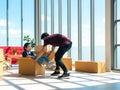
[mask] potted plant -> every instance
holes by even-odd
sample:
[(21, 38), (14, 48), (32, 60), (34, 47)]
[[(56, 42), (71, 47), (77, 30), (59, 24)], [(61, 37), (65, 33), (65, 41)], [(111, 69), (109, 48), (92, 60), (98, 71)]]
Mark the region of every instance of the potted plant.
[(18, 50), (17, 49), (13, 49), (13, 55), (17, 55)]
[(34, 48), (36, 44), (35, 41), (35, 39), (30, 37), (30, 35), (25, 35), (23, 39), (25, 41), (28, 43), (30, 43), (32, 48)]

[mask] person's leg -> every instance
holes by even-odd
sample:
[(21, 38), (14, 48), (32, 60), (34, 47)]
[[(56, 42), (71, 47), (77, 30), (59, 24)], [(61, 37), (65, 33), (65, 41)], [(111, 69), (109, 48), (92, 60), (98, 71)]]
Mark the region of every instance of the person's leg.
[[(69, 78), (70, 74), (67, 69), (65, 65), (63, 65), (64, 63), (62, 65), (62, 60), (60, 60), (59, 63), (64, 72), (61, 76), (58, 76), (59, 79), (64, 78)], [(73, 43), (70, 44), (65, 46), (63, 50), (64, 52), (66, 50), (67, 51), (71, 48), (72, 44)]]
[(56, 61), (57, 60), (59, 55), (60, 49), (58, 49), (55, 55), (55, 56), (56, 67), (55, 71), (50, 75), (55, 76), (59, 74), (60, 74), (60, 66), (58, 61)]
[(60, 66), (64, 72), (67, 72), (68, 71), (66, 67), (61, 59), (65, 53), (67, 51), (62, 48), (59, 48), (56, 54), (55, 55), (56, 66), (56, 70), (60, 70)]
[(46, 65), (46, 69), (54, 70), (53, 69), (55, 68), (55, 64), (48, 59), (46, 55), (45, 57), (44, 55), (37, 61), (41, 64), (45, 64)]
[(45, 61), (48, 63), (51, 62), (48, 58), (47, 56), (43, 55), (42, 57), (44, 60)]
[(50, 75), (53, 75), (57, 72), (61, 73), (60, 72), (60, 70), (59, 72), (60, 68), (61, 67), (64, 72), (65, 73), (69, 72), (68, 71), (66, 67), (62, 61), (61, 59), (65, 53), (66, 52), (71, 48), (72, 43), (69, 45), (65, 45), (67, 46), (61, 47), (59, 48), (55, 55), (56, 67), (56, 69), (54, 73)]
[(44, 57), (40, 57), (38, 61), (40, 64), (44, 64)]

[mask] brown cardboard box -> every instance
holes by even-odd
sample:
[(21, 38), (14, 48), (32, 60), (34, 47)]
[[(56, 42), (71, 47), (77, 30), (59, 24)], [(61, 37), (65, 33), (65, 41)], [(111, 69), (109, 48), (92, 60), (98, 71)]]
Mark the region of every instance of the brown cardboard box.
[(79, 61), (75, 61), (75, 69), (76, 71), (87, 72), (96, 73), (100, 73), (105, 72), (105, 62), (91, 62)]
[(30, 75), (41, 75), (45, 74), (45, 67), (40, 64), (39, 63), (34, 61), (33, 59), (29, 58), (25, 57), (27, 58), (20, 57), (19, 60), (19, 74)]
[(3, 61), (0, 61), (0, 74), (4, 73), (3, 72)]
[(62, 58), (62, 60), (67, 68), (68, 70), (72, 70), (72, 58), (70, 57), (65, 57), (67, 58)]
[[(39, 45), (35, 46), (35, 52), (37, 56), (38, 56), (40, 52), (43, 47), (42, 45)], [(47, 52), (47, 48), (45, 48), (45, 55)]]

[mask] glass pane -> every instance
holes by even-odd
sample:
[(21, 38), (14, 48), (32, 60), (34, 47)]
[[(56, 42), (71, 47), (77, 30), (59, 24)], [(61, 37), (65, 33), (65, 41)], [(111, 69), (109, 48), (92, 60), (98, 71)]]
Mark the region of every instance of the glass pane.
[(72, 44), (71, 54), (73, 62), (75, 62), (75, 60), (78, 60), (78, 23), (77, 25), (78, 21), (77, 14), (78, 16), (77, 12), (78, 8), (77, 10), (77, 0), (71, 0), (71, 39), (73, 43)]
[(34, 0), (29, 0), (29, 2), (28, 4), (28, 0), (23, 0), (23, 36), (26, 35), (30, 35), (31, 38), (34, 38)]
[(105, 0), (95, 0), (95, 61), (105, 61)]
[(54, 0), (54, 33), (58, 33), (58, 0)]
[(117, 25), (117, 44), (120, 44), (120, 22), (118, 22)]
[(44, 0), (41, 0), (41, 30), (43, 34), (44, 32)]
[(51, 34), (51, 0), (47, 0), (47, 29), (49, 34)]
[(6, 40), (7, 42), (6, 37), (7, 37), (6, 34), (6, 0), (0, 0), (0, 41), (3, 41), (1, 42), (0, 42), (0, 46), (6, 46), (7, 44)]
[(82, 60), (85, 61), (90, 61), (90, 0), (83, 0), (82, 3)]
[(117, 65), (116, 69), (120, 69), (120, 47), (117, 47)]
[(117, 0), (117, 19), (120, 19), (120, 0)]
[(67, 36), (67, 0), (62, 0), (62, 34), (63, 34)]
[(8, 26), (9, 33), (9, 45), (12, 46), (20, 46), (21, 44), (21, 0), (9, 0), (9, 28)]

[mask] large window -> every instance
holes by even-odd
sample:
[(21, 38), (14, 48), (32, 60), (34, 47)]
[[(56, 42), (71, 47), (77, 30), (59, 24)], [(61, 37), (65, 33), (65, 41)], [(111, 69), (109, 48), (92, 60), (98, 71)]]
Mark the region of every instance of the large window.
[(29, 2), (28, 4), (28, 0), (0, 0), (0, 40), (4, 42), (1, 42), (0, 45), (3, 46), (7, 46), (5, 45), (12, 46), (21, 46), (23, 43), (23, 36), (26, 35), (26, 34), (32, 36), (30, 37), (34, 37), (34, 0), (29, 0)]
[(95, 61), (105, 61), (105, 0), (94, 0), (95, 2)]
[(47, 31), (50, 35), (51, 33), (51, 17), (50, 19), (51, 15), (51, 0), (47, 0)]
[(41, 11), (41, 31), (43, 34), (44, 30), (44, 0), (41, 0), (41, 9), (40, 7)]
[[(50, 18), (50, 20), (55, 20), (50, 22), (53, 22), (50, 24), (48, 20), (47, 23), (47, 28), (48, 32), (51, 32), (49, 31), (51, 27), (54, 28), (54, 32), (53, 33), (61, 33), (61, 27), (62, 29), (62, 34), (66, 35), (67, 36), (72, 39), (73, 44), (71, 50), (71, 56), (74, 64), (75, 60), (78, 60), (78, 56), (80, 56), (83, 61), (91, 61), (91, 53), (96, 55), (93, 55), (95, 59), (95, 61), (105, 61), (105, 28), (104, 24), (105, 12), (105, 1), (103, 0), (93, 0), (94, 2), (94, 8), (91, 8), (91, 0), (81, 0), (81, 2), (79, 5), (81, 5), (81, 8), (78, 9), (78, 5), (79, 0), (60, 0), (62, 1), (56, 0), (47, 0), (47, 2), (44, 2), (44, 0), (41, 0), (41, 12), (42, 10), (41, 16), (45, 17), (44, 16), (45, 12), (44, 8), (46, 4), (44, 3), (47, 3), (47, 18), (51, 17)], [(91, 28), (91, 26), (94, 26), (92, 29), (94, 29), (94, 46), (95, 53), (92, 52), (91, 48), (93, 44), (91, 44), (92, 40), (91, 41), (91, 37), (93, 34), (90, 32), (92, 32)], [(43, 24), (46, 24), (42, 22), (42, 32), (44, 32), (44, 28), (45, 28)], [(81, 39), (81, 42), (79, 44), (81, 43), (78, 48), (78, 41), (80, 41), (79, 39)], [(80, 19), (81, 20), (79, 24), (81, 24), (80, 30), (79, 27), (78, 23)], [(78, 10), (81, 9), (79, 14), (78, 14)], [(78, 49), (82, 48), (82, 50), (78, 51)], [(91, 15), (91, 11), (95, 12), (93, 13)], [(92, 21), (91, 18), (91, 17), (95, 20)], [(80, 33), (78, 32), (78, 28), (80, 31)], [(94, 13), (94, 17), (92, 17), (92, 16)], [(52, 3), (52, 6), (49, 4)], [(83, 38), (78, 38), (78, 37), (82, 37)], [(77, 15), (81, 14), (80, 16)], [(100, 10), (101, 12), (98, 11)], [(62, 26), (61, 24), (62, 21)], [(92, 23), (91, 25), (91, 21)], [(52, 29), (51, 31), (52, 32)]]
[[(94, 2), (94, 8), (91, 8), (91, 0), (81, 0), (81, 8), (78, 9), (78, 2), (79, 0), (61, 0), (62, 1), (56, 0), (40, 0), (40, 11), (41, 21), (40, 25), (41, 27), (40, 29), (42, 33), (46, 31), (51, 34), (51, 32), (54, 33), (59, 33), (59, 32), (72, 39), (73, 45), (71, 51), (71, 57), (73, 58), (73, 62), (78, 59), (78, 55), (82, 55), (81, 59), (84, 61), (91, 61), (91, 53), (94, 54), (95, 61), (104, 61), (105, 59), (105, 25), (104, 21), (105, 15), (105, 0), (93, 0)], [(18, 46), (19, 45), (24, 44), (22, 40), (24, 35), (29, 35), (34, 38), (34, 21), (35, 14), (34, 9), (35, 11), (34, 1), (36, 0), (29, 0), (1, 0), (0, 3), (1, 8), (0, 9), (1, 14), (0, 15), (0, 41), (2, 37), (2, 42), (4, 39), (4, 42), (0, 43), (0, 45), (10, 45)], [(95, 53), (92, 53), (91, 46), (92, 46), (91, 42), (93, 39), (93, 37), (91, 41), (91, 37), (93, 34), (91, 34), (92, 30), (91, 29), (91, 26), (95, 26), (92, 29), (94, 29), (94, 47)], [(117, 19), (120, 19), (119, 15), (120, 17), (119, 9), (117, 9)], [(119, 29), (120, 25), (117, 24), (117, 34), (119, 34)], [(120, 2), (119, 0), (117, 0), (118, 2), (117, 8), (119, 8), (120, 6), (119, 4)], [(81, 14), (81, 20), (79, 24), (78, 23), (80, 19), (79, 14)], [(90, 13), (93, 9), (94, 11), (94, 15)], [(8, 11), (7, 10), (7, 1), (9, 6)], [(78, 48), (82, 48), (82, 50), (78, 52)], [(118, 45), (120, 41), (119, 39), (117, 39)], [(80, 43), (77, 42), (81, 40), (81, 45), (79, 45)], [(79, 25), (81, 25), (81, 30), (79, 29)], [(82, 11), (78, 14), (79, 9)], [(120, 35), (117, 35), (117, 38), (119, 38)], [(8, 22), (8, 28), (6, 23), (6, 22)], [(78, 28), (81, 32), (80, 34), (78, 30)], [(95, 20), (91, 21), (91, 18)], [(91, 16), (93, 15), (94, 17)], [(8, 37), (8, 42), (7, 40)], [(81, 38), (80, 37), (81, 34)]]
[(117, 48), (117, 60), (116, 65), (116, 69), (120, 69), (120, 46), (118, 47)]
[[(77, 0), (71, 0), (71, 36), (72, 44), (71, 55), (73, 59), (74, 60), (78, 60), (78, 51), (77, 53), (78, 49), (78, 24), (77, 20), (78, 22), (77, 14), (78, 16), (77, 9), (78, 11), (77, 6)], [(73, 13), (74, 13), (74, 14), (73, 15)], [(74, 64), (74, 61), (73, 62)]]
[(117, 36), (116, 34), (117, 38), (117, 44), (120, 44), (120, 22), (118, 22), (117, 25)]
[(119, 12), (120, 6), (120, 0), (117, 0), (117, 19), (120, 19), (120, 10)]
[(8, 5), (9, 3), (9, 6), (8, 11), (9, 9), (8, 18), (9, 23), (8, 26), (9, 40), (9, 44), (8, 45), (12, 46), (16, 46), (21, 45), (21, 3), (20, 5), (21, 1), (22, 0), (9, 0)]
[(3, 41), (1, 42), (0, 42), (0, 46), (6, 46), (7, 44), (7, 34), (6, 27), (7, 23), (6, 20), (7, 22), (6, 17), (6, 9), (7, 11), (6, 6), (6, 0), (0, 0), (0, 41)]
[(62, 34), (63, 34), (67, 36), (67, 0), (62, 0)]
[(58, 33), (58, 0), (54, 0), (54, 33)]
[(120, 10), (119, 12), (120, 6), (120, 1), (119, 0), (115, 0), (114, 3), (114, 12), (115, 10), (114, 15), (114, 21), (115, 19), (114, 26), (114, 44), (115, 42), (114, 50), (115, 54), (113, 55), (115, 56), (114, 59), (115, 59), (114, 62), (114, 68), (116, 69), (120, 69)]
[(87, 61), (85, 60), (90, 61), (90, 0), (82, 0), (82, 60), (84, 60)]
[(29, 2), (28, 4), (28, 0), (23, 0), (23, 36), (26, 35), (30, 35), (30, 37), (34, 38), (34, 0), (29, 0)]

